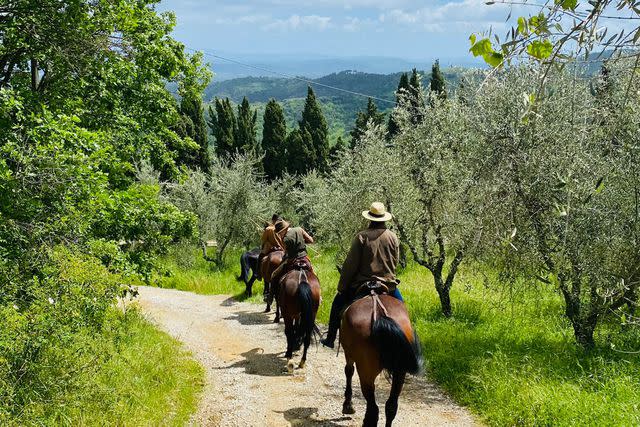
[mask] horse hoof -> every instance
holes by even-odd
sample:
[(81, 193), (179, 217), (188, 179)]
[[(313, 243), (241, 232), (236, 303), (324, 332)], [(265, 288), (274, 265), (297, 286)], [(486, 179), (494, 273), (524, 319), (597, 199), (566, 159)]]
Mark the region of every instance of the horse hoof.
[(273, 323), (278, 324), (280, 320), (279, 318), (275, 318), (273, 322)]
[(299, 364), (299, 369), (303, 369), (305, 367), (306, 361), (301, 361)]
[(342, 413), (346, 415), (350, 415), (355, 414), (355, 410), (353, 407), (351, 403), (344, 403), (343, 406)]
[(270, 308), (268, 306), (264, 311), (264, 313), (269, 313), (270, 312)]
[(287, 370), (289, 374), (292, 374), (294, 371), (294, 363), (290, 360), (288, 360), (287, 365)]

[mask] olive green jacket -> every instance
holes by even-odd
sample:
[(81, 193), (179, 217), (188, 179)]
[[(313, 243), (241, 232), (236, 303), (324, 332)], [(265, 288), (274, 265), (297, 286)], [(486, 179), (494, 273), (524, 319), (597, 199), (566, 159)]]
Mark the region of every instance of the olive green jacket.
[(394, 290), (398, 283), (396, 276), (396, 268), (399, 261), (399, 241), (395, 233), (385, 227), (384, 223), (377, 224), (373, 223), (369, 228), (358, 233), (353, 240), (350, 250), (343, 265), (337, 291), (355, 290), (363, 283), (370, 281), (381, 281)]

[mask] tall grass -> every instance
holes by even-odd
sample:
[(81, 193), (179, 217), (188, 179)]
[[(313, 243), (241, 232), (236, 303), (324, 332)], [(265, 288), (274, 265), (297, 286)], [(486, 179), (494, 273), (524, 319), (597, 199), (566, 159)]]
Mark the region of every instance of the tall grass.
[[(99, 334), (76, 336), (74, 348), (54, 350), (58, 353), (66, 351), (77, 368), (71, 372), (74, 381), (61, 381), (65, 388), (49, 393), (50, 400), (41, 400), (36, 396), (17, 413), (4, 415), (0, 409), (0, 425), (19, 426), (43, 425), (82, 426), (114, 425), (131, 426), (162, 425), (185, 425), (195, 410), (203, 384), (203, 371), (200, 365), (191, 358), (190, 354), (180, 348), (181, 344), (146, 321), (136, 310), (130, 309), (124, 314), (115, 308), (109, 315), (106, 329)], [(42, 369), (49, 375), (56, 375), (57, 367), (44, 365)]]
[[(447, 319), (441, 313), (438, 298), (427, 270), (411, 263), (400, 275), (402, 292), (423, 346), (428, 376), (439, 384), (460, 403), (466, 405), (490, 425), (632, 426), (640, 425), (640, 332), (637, 327), (623, 330), (615, 318), (603, 323), (597, 338), (598, 347), (586, 353), (574, 344), (572, 328), (563, 316), (563, 307), (561, 297), (551, 287), (525, 284), (516, 288), (487, 285), (482, 273), (469, 269), (461, 270), (452, 292), (454, 317)], [(162, 281), (162, 285), (203, 293), (225, 293), (243, 298), (244, 284), (235, 281), (235, 276), (239, 271), (239, 253), (235, 253), (227, 260), (228, 268), (220, 272), (207, 266), (206, 261), (194, 260), (195, 252), (181, 250), (181, 255), (175, 253), (166, 260), (173, 275)], [(322, 285), (323, 300), (318, 316), (319, 321), (326, 323), (338, 278), (333, 251), (312, 252), (311, 258)], [(261, 302), (262, 285), (257, 282), (251, 302)], [(193, 260), (187, 263), (179, 257)]]

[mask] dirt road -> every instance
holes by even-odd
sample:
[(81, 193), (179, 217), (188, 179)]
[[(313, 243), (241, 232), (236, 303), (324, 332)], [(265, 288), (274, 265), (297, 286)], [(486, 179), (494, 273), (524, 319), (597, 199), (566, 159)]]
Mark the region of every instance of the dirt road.
[[(194, 425), (212, 426), (360, 426), (364, 415), (365, 403), (360, 392), (356, 374), (354, 378), (354, 398), (355, 416), (345, 416), (341, 414), (344, 389), (344, 356), (320, 346), (310, 348), (306, 367), (291, 374), (286, 373), (284, 354), (286, 344), (282, 325), (271, 324), (272, 316), (260, 312), (262, 307), (254, 304), (237, 302), (231, 298), (223, 296), (204, 296), (186, 292), (158, 288), (140, 287), (139, 303), (146, 315), (162, 329), (184, 343), (206, 370), (206, 384), (199, 408), (192, 421)], [(425, 380), (409, 377), (399, 402), (400, 406), (394, 426), (464, 426), (475, 425), (473, 418), (463, 409), (455, 405), (434, 386)], [(389, 385), (381, 375), (377, 383), (377, 398), (381, 414), (380, 424), (384, 424), (384, 403), (388, 395)], [(297, 355), (293, 361), (300, 361)]]

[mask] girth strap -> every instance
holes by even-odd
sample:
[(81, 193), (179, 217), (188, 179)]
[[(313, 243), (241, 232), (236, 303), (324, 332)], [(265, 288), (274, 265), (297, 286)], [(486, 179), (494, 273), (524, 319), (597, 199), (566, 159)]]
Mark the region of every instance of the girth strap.
[(387, 310), (381, 301), (378, 294), (372, 289), (370, 292), (373, 301), (372, 314), (372, 318), (374, 323), (377, 319), (377, 307), (380, 307), (385, 317), (389, 317), (388, 314)]

